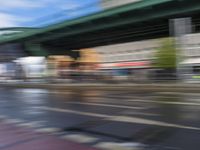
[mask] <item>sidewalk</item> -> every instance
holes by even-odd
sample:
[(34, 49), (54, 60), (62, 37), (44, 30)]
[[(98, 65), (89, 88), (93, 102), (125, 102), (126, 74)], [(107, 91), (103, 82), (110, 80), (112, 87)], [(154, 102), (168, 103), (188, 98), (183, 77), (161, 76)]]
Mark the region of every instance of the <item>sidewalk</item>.
[(84, 145), (79, 144), (69, 141), (59, 138), (54, 135), (52, 135), (41, 133), (35, 132), (30, 129), (25, 128), (17, 127), (14, 125), (5, 123), (1, 121), (0, 122), (0, 150), (97, 150)]

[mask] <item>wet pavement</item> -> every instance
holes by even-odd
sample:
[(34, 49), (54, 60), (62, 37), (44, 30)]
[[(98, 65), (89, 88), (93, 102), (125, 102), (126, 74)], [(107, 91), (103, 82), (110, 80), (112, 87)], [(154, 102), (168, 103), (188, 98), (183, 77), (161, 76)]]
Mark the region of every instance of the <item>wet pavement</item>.
[(122, 91), (124, 92), (91, 91), (76, 90), (70, 91), (58, 91), (39, 89), (24, 89), (0, 88), (0, 118), (12, 122), (16, 125), (26, 128), (30, 128), (37, 131), (37, 130), (52, 132), (57, 136), (63, 138), (88, 145), (92, 147), (97, 147), (103, 149), (133, 149), (137, 147), (139, 149), (166, 150), (197, 150), (200, 145), (199, 141), (200, 137), (200, 94), (178, 93), (152, 93), (142, 92), (138, 93)]
[(1, 120), (0, 125), (0, 149), (3, 150), (27, 150), (25, 149), (34, 150), (55, 150), (59, 149), (78, 150), (76, 149), (83, 150), (97, 150), (95, 149), (90, 147), (75, 143), (75, 142), (64, 140), (66, 139), (57, 138), (59, 137), (53, 135), (36, 132), (33, 130), (21, 127), (18, 127), (10, 123), (2, 122)]

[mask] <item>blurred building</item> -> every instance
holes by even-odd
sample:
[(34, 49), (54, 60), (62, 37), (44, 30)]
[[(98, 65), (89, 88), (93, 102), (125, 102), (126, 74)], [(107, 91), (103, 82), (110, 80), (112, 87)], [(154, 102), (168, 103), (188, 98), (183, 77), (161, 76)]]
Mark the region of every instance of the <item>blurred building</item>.
[(141, 1), (143, 0), (101, 0), (101, 7), (104, 9), (106, 9), (118, 6), (124, 5), (130, 3)]
[(47, 60), (48, 76), (56, 78), (63, 78), (63, 79), (68, 77), (69, 76), (70, 68), (71, 64), (75, 61), (74, 60), (72, 57), (65, 55), (52, 55), (47, 58)]
[(156, 50), (159, 46), (159, 40), (148, 40), (144, 41), (132, 42), (127, 43), (110, 45), (106, 46), (97, 47), (93, 48), (100, 54), (101, 54), (101, 65), (100, 65), (102, 69), (114, 69), (133, 68), (149, 68), (151, 67), (151, 63), (154, 58), (154, 54)]
[[(27, 57), (22, 57), (15, 60), (16, 63), (22, 67), (23, 71), (24, 74), (26, 78), (39, 78), (44, 76), (46, 69), (46, 58), (44, 57), (36, 57), (31, 56)], [(16, 67), (15, 69), (17, 69)]]
[(17, 58), (25, 56), (25, 51), (24, 53), (23, 48), (21, 44), (13, 43), (11, 44), (6, 44), (0, 45), (0, 62), (9, 62), (16, 59)]
[(82, 68), (83, 71), (87, 71), (88, 70), (93, 71), (97, 69), (98, 69), (98, 65), (101, 61), (100, 55), (96, 50), (91, 48), (92, 49), (82, 49), (78, 52), (80, 52), (80, 58), (77, 60)]
[(99, 63), (100, 61), (100, 56), (96, 50), (94, 49), (81, 49), (80, 51), (80, 55), (79, 62), (82, 63)]
[(137, 81), (142, 81), (147, 80), (153, 68), (152, 63), (154, 59), (155, 53), (159, 46), (160, 41), (157, 39), (153, 40), (148, 40), (118, 44), (103, 46), (93, 48), (101, 55), (101, 63), (99, 63), (99, 67), (101, 70), (105, 70), (106, 72), (110, 71), (112, 75), (120, 79), (120, 81), (122, 76), (124, 80), (125, 79), (130, 78), (133, 80), (137, 79)]
[(200, 39), (200, 34), (198, 33), (194, 34), (189, 34), (184, 36), (183, 38), (184, 42), (183, 44), (183, 48), (181, 52), (182, 57), (183, 56), (182, 60), (184, 60), (181, 63), (182, 67), (186, 68), (184, 70), (185, 75), (186, 74), (190, 76), (186, 78), (196, 78), (200, 79)]
[[(160, 44), (161, 39), (154, 39), (150, 40), (146, 40), (134, 42), (110, 45), (97, 47), (93, 48), (101, 55), (101, 62), (99, 65), (100, 68), (104, 70), (104, 69), (109, 70), (120, 70), (127, 69), (131, 70), (135, 72), (143, 70), (150, 70), (154, 68), (153, 63), (155, 58), (155, 54), (161, 43)], [(199, 78), (200, 80), (200, 33), (195, 33), (197, 34), (188, 34), (183, 37), (183, 42), (178, 52), (178, 54), (180, 58), (180, 66), (182, 70), (181, 74), (188, 75), (186, 79)]]

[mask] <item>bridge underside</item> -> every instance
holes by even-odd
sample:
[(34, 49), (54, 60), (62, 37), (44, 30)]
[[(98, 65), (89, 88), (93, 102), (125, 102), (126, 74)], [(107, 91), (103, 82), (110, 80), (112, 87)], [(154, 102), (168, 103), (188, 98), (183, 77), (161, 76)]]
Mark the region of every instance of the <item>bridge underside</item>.
[(46, 38), (42, 38), (38, 40), (42, 42), (41, 43), (50, 47), (54, 47), (64, 49), (77, 49), (111, 44), (118, 43), (134, 41), (148, 39), (164, 37), (169, 36), (169, 19), (180, 17), (192, 17), (193, 32), (200, 32), (200, 1), (178, 1), (173, 1), (164, 5), (160, 5), (153, 7), (148, 7), (141, 10), (135, 10), (122, 14), (118, 14), (115, 16), (109, 16), (109, 17), (96, 20), (92, 20), (91, 22), (86, 22), (61, 31), (56, 33), (51, 33), (52, 36)]
[(50, 26), (35, 33), (14, 40), (20, 42), (36, 43), (42, 45), (43, 48), (45, 48), (48, 54), (63, 54), (68, 53), (67, 50), (79, 49), (104, 45), (134, 41), (141, 40), (156, 38), (165, 37), (169, 36), (169, 19), (180, 17), (192, 17), (193, 32), (200, 32), (200, 0), (145, 0), (140, 3), (136, 4), (131, 4), (121, 7), (115, 8), (89, 16), (84, 17), (62, 23), (55, 25)]

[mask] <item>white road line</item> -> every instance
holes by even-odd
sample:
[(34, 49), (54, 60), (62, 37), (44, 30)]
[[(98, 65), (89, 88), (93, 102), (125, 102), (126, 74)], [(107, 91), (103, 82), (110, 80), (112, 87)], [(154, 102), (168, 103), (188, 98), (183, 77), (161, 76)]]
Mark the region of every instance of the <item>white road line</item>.
[(8, 117), (4, 115), (0, 115), (0, 119), (4, 119)]
[(85, 116), (98, 117), (103, 118), (107, 120), (121, 122), (133, 123), (140, 124), (154, 125), (158, 126), (169, 127), (179, 128), (183, 129), (196, 130), (200, 131), (200, 128), (196, 127), (182, 125), (169, 123), (165, 122), (157, 121), (149, 119), (147, 119), (136, 117), (119, 116), (115, 116), (103, 114), (94, 113), (78, 111), (74, 110), (64, 109), (59, 108), (45, 107), (41, 107), (42, 110), (52, 111), (56, 112), (60, 112), (76, 114)]
[(160, 116), (160, 114), (153, 113), (149, 113), (145, 112), (147, 113), (143, 112), (139, 112), (129, 111), (124, 111), (122, 112), (121, 113), (121, 114), (128, 115), (137, 115), (150, 116)]
[(98, 103), (94, 103), (80, 102), (67, 102), (65, 103), (73, 104), (84, 105), (95, 106), (110, 107), (117, 108), (132, 109), (146, 109), (143, 107), (136, 107), (130, 106), (120, 105), (106, 104)]
[(143, 149), (137, 146), (127, 146), (119, 143), (111, 142), (102, 142), (97, 144), (93, 147), (102, 149), (107, 150), (141, 150)]
[(31, 121), (33, 122), (28, 122), (17, 124), (17, 126), (27, 127), (32, 128), (38, 128), (44, 126), (42, 124), (36, 121)]
[(105, 114), (101, 114), (86, 112), (73, 110), (67, 109), (56, 108), (50, 107), (44, 107), (46, 106), (42, 107), (44, 106), (40, 107), (40, 109), (50, 111), (59, 112), (70, 113), (79, 115), (88, 116), (95, 117), (106, 118), (111, 116)]
[(41, 128), (39, 129), (34, 130), (37, 132), (44, 133), (54, 133), (62, 131), (58, 128)]
[(16, 125), (18, 126), (25, 127), (34, 128), (32, 127), (37, 127), (34, 123), (28, 122), (26, 123), (22, 123)]
[(6, 119), (5, 122), (8, 123), (15, 123), (16, 124), (24, 122), (25, 121), (23, 121), (19, 119)]
[(83, 143), (90, 143), (94, 142), (98, 140), (97, 138), (86, 135), (80, 134), (69, 134), (71, 135), (66, 135), (61, 137), (61, 138), (69, 140), (76, 142)]
[(196, 130), (200, 131), (200, 128), (196, 127), (182, 125), (170, 123), (160, 121), (150, 120), (152, 119), (147, 119), (136, 117), (119, 116), (118, 116), (114, 117), (108, 118), (108, 120), (117, 121), (131, 123), (143, 124), (152, 125), (167, 127), (171, 127), (185, 129)]
[(149, 100), (128, 100), (126, 101), (133, 102), (137, 102), (152, 103), (164, 104), (179, 105), (185, 105), (196, 106), (200, 106), (200, 103), (196, 103), (186, 102), (179, 102), (167, 101), (163, 101)]

